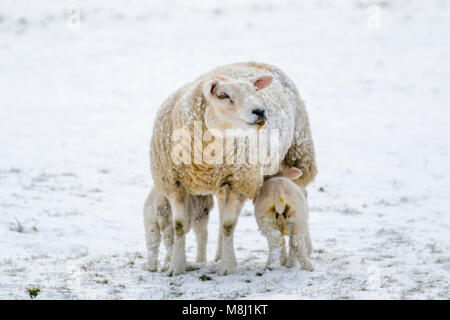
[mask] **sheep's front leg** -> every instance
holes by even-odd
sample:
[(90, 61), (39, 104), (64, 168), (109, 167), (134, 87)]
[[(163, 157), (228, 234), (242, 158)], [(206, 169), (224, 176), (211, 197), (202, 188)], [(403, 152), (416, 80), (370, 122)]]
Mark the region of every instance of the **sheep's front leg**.
[(217, 261), (221, 260), (222, 256), (222, 238), (221, 225), (219, 225), (218, 236), (218, 242), (216, 254), (215, 259), (215, 261)]
[(223, 275), (234, 273), (236, 268), (236, 260), (235, 256), (233, 239), (234, 237), (234, 232), (240, 212), (244, 203), (245, 199), (243, 195), (230, 191), (226, 200), (225, 206), (222, 214), (220, 218), (221, 231), (222, 237), (222, 247), (220, 267), (220, 274)]
[(169, 200), (172, 210), (172, 218), (174, 231), (175, 235), (170, 266), (168, 273), (169, 276), (184, 273), (186, 269), (185, 237), (189, 227), (188, 224), (189, 222), (187, 196), (185, 192), (179, 190), (169, 196)]
[[(225, 185), (218, 191), (216, 195), (218, 203), (219, 211), (219, 216), (221, 217), (223, 216), (226, 203), (229, 193), (229, 185)], [(223, 225), (219, 224), (218, 237), (218, 244), (215, 258), (215, 262), (221, 260), (222, 256), (222, 226)]]

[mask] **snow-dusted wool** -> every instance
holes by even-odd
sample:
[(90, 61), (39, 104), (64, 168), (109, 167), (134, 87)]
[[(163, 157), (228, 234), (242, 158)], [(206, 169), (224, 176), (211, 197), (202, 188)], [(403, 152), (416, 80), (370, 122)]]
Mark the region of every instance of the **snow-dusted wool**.
[[(258, 194), (255, 204), (255, 217), (260, 230), (267, 240), (269, 248), (269, 254), (267, 262), (267, 268), (273, 268), (281, 264), (292, 268), (298, 261), (303, 269), (308, 270), (313, 270), (313, 266), (308, 258), (312, 251), (312, 246), (309, 232), (308, 221), (308, 209), (306, 196), (299, 186), (294, 183), (290, 180), (297, 179), (301, 176), (301, 171), (296, 168), (290, 168), (283, 171), (281, 176), (272, 177), (264, 182)], [(284, 235), (289, 236), (289, 258), (286, 254)]]
[(287, 167), (296, 167), (302, 170), (303, 174), (296, 182), (301, 185), (305, 186), (314, 179), (317, 172), (314, 149), (309, 122), (305, 106), (294, 83), (279, 69), (268, 64), (250, 62), (246, 63), (237, 63), (220, 67), (201, 76), (193, 82), (187, 84), (178, 90), (163, 102), (155, 120), (150, 151), (152, 177), (155, 185), (160, 191), (169, 194), (175, 190), (179, 183), (192, 194), (215, 193), (225, 181), (233, 184), (233, 190), (253, 198), (262, 180), (259, 169), (254, 166), (224, 165), (194, 165), (176, 164), (171, 160), (172, 134), (174, 129), (185, 128), (192, 132), (194, 120), (204, 122), (204, 114), (207, 103), (202, 93), (202, 84), (213, 76), (224, 75), (234, 79), (250, 79), (262, 74), (271, 74), (274, 78), (271, 85), (257, 93), (264, 102), (268, 118), (264, 128), (269, 129), (276, 128), (280, 130), (280, 152), (281, 158)]

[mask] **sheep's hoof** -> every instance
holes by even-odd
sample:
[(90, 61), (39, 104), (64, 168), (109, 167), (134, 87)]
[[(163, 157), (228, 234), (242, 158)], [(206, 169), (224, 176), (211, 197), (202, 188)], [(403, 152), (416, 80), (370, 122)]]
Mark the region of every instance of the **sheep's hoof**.
[(198, 263), (193, 263), (195, 264), (190, 264), (186, 267), (186, 271), (194, 271), (199, 270), (203, 267)]
[(235, 273), (236, 269), (236, 264), (235, 262), (225, 263), (222, 259), (222, 262), (220, 266), (219, 275), (227, 275)]
[(266, 264), (266, 269), (270, 271), (274, 270), (280, 267), (279, 265), (273, 264)]
[(301, 266), (303, 270), (309, 271), (313, 271), (314, 269), (314, 267), (312, 263), (308, 261), (304, 261), (306, 262), (301, 263)]
[(183, 274), (187, 271), (186, 270), (185, 266), (178, 266), (174, 267), (172, 265), (169, 269), (169, 271), (167, 273), (168, 276), (172, 276), (176, 275)]
[(151, 262), (146, 262), (145, 264), (144, 262), (142, 269), (143, 267), (143, 270), (152, 272), (156, 272), (158, 268), (157, 265), (157, 263)]
[(205, 267), (207, 263), (206, 264), (206, 260), (197, 260), (196, 262), (191, 265), (191, 267), (196, 269), (200, 269)]
[(162, 268), (161, 267), (161, 272), (167, 272), (169, 269), (169, 264), (164, 264)]
[(288, 268), (292, 268), (296, 267), (297, 264), (295, 260), (289, 259), (287, 260), (289, 261), (287, 261), (285, 266)]

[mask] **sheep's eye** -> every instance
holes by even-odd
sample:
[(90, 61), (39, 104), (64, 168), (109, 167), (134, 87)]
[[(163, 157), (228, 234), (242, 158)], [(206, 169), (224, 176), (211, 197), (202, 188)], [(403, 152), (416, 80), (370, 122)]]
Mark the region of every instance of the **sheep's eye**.
[(218, 93), (217, 97), (222, 100), (225, 99), (229, 98), (229, 96), (225, 93), (223, 92), (219, 94)]

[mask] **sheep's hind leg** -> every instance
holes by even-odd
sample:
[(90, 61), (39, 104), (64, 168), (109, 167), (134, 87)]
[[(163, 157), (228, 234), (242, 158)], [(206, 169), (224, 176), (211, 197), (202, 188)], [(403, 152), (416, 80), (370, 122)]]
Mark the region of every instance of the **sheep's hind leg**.
[(288, 261), (286, 250), (286, 246), (284, 236), (282, 238), (281, 258), (281, 264), (282, 266), (286, 266)]
[(169, 276), (184, 273), (186, 270), (186, 264), (185, 241), (186, 234), (188, 230), (188, 210), (187, 197), (184, 191), (179, 190), (169, 196), (169, 200), (172, 210), (173, 225), (175, 233), (174, 241), (174, 245), (172, 251), (170, 266), (168, 273)]
[(265, 232), (269, 248), (269, 252), (268, 259), (266, 265), (266, 269), (274, 269), (280, 266), (282, 255), (282, 251), (284, 248), (284, 239), (282, 234), (278, 229), (271, 228)]
[(169, 224), (163, 232), (163, 240), (164, 246), (166, 250), (166, 256), (165, 256), (163, 268), (162, 267), (161, 271), (168, 271), (170, 266), (170, 262), (172, 254), (173, 249), (174, 237), (174, 230), (172, 224), (172, 223)]
[(314, 270), (313, 265), (307, 256), (308, 254), (308, 250), (306, 241), (305, 236), (301, 235), (301, 236), (294, 234), (290, 236), (290, 246), (299, 262), (302, 269), (309, 271), (310, 271)]
[(295, 249), (289, 243), (289, 252), (286, 264), (286, 267), (291, 268), (295, 267), (297, 264), (297, 259), (295, 253), (294, 254)]
[(234, 273), (236, 269), (236, 260), (235, 256), (233, 239), (235, 227), (241, 210), (245, 200), (244, 196), (240, 194), (230, 191), (226, 201), (225, 207), (222, 214), (220, 218), (221, 231), (222, 235), (222, 253), (221, 251), (222, 258), (220, 262), (220, 269), (219, 274), (224, 275)]
[(159, 249), (161, 237), (160, 231), (158, 225), (155, 223), (151, 223), (145, 226), (146, 239), (146, 243), (148, 252), (147, 260), (147, 264), (145, 265), (145, 269), (152, 272), (156, 272), (158, 268), (158, 261)]
[(305, 238), (306, 239), (307, 249), (308, 257), (311, 257), (313, 249), (312, 244), (312, 243), (309, 230), (308, 231)]

